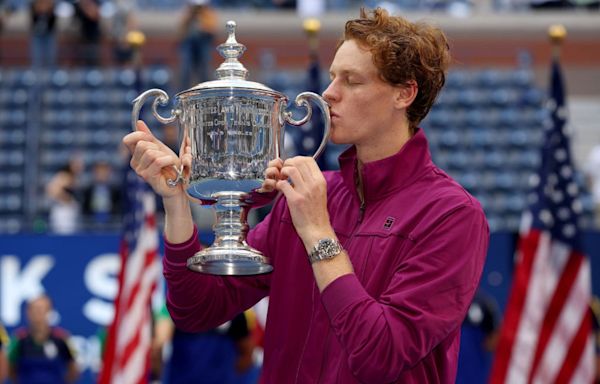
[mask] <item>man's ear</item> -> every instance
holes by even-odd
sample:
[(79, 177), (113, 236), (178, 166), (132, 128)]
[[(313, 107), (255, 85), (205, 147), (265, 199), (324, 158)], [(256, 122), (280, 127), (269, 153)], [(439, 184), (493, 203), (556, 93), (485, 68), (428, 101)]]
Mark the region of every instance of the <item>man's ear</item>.
[(394, 106), (399, 109), (404, 109), (411, 105), (416, 97), (418, 93), (418, 86), (415, 80), (411, 80), (406, 83), (402, 85), (397, 85), (396, 90), (394, 102)]

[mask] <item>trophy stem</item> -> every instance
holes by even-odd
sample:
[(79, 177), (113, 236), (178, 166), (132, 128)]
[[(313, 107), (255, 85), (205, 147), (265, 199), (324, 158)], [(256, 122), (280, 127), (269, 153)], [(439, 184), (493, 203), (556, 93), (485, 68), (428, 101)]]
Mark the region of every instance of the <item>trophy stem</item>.
[(220, 192), (214, 195), (216, 202), (213, 206), (216, 212), (216, 222), (213, 228), (216, 237), (213, 245), (197, 253), (187, 261), (188, 268), (199, 272), (218, 275), (253, 275), (271, 272), (272, 268), (267, 258), (259, 251), (249, 246), (245, 241), (248, 230), (247, 217), (248, 207), (243, 203), (244, 193), (240, 192)]

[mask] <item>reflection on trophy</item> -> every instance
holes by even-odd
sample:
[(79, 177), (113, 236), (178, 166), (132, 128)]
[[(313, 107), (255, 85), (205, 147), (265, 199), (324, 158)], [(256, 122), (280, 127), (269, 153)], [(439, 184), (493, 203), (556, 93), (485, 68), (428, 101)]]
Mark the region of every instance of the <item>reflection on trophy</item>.
[(280, 156), (280, 151), (283, 147), (283, 130), (285, 122), (298, 127), (310, 119), (313, 111), (308, 101), (313, 101), (321, 110), (325, 120), (323, 140), (313, 156), (317, 157), (325, 147), (329, 136), (330, 118), (327, 103), (315, 93), (305, 92), (298, 95), (295, 104), (306, 108), (308, 114), (300, 120), (295, 120), (287, 109), (287, 96), (258, 83), (246, 80), (247, 71), (238, 60), (245, 50), (245, 46), (237, 42), (235, 36), (236, 23), (230, 20), (227, 24), (228, 39), (216, 49), (226, 59), (216, 71), (217, 80), (202, 83), (175, 95), (175, 107), (169, 117), (162, 117), (157, 110), (158, 105), (166, 105), (169, 99), (165, 91), (158, 89), (147, 90), (135, 99), (132, 114), (132, 125), (134, 130), (141, 108), (147, 99), (154, 98), (152, 113), (164, 125), (177, 120), (183, 135), (183, 140), (191, 146), (192, 163), (189, 172), (177, 168), (177, 179), (167, 181), (171, 187), (183, 182), (187, 196), (196, 203), (212, 206), (216, 210), (215, 239), (213, 245), (199, 252), (188, 260), (187, 266), (194, 271), (220, 275), (251, 275), (271, 272), (272, 268), (267, 257), (246, 243), (246, 235), (248, 230), (247, 213), (250, 208), (268, 203), (274, 195), (259, 193), (268, 162)]

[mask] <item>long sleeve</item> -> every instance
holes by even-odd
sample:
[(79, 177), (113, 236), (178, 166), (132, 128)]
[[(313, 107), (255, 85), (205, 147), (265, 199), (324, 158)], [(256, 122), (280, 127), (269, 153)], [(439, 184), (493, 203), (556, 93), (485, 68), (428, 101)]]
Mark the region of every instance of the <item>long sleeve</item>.
[(429, 354), (438, 345), (459, 328), (479, 282), (489, 241), (489, 230), (483, 213), (472, 206), (463, 206), (451, 212), (422, 236), (413, 240), (414, 244), (399, 265), (382, 295), (377, 299), (371, 297), (363, 287), (356, 275), (345, 275), (332, 282), (322, 293), (322, 302), (329, 316), (334, 333), (348, 356), (348, 366), (357, 379), (366, 383), (381, 383), (394, 381)]
[(165, 240), (165, 257), (163, 261), (163, 271), (167, 284), (167, 307), (177, 327), (185, 331), (196, 332), (213, 328), (229, 320), (239, 313), (249, 308), (268, 294), (270, 275), (248, 276), (239, 277), (207, 275), (189, 270), (186, 265), (187, 259), (195, 254), (200, 248), (197, 229), (195, 229), (191, 238), (182, 244), (171, 244)]

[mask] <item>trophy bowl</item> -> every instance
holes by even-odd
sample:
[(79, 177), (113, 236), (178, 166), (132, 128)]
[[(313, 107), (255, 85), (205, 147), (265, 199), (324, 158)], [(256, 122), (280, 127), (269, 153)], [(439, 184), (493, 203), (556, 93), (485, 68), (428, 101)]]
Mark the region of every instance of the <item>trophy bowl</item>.
[(216, 214), (216, 221), (213, 227), (215, 238), (213, 244), (188, 259), (187, 266), (192, 270), (215, 275), (251, 275), (271, 272), (272, 268), (267, 257), (247, 244), (246, 235), (248, 231), (247, 214), (249, 209), (267, 204), (276, 194), (259, 193), (264, 180), (264, 173), (270, 160), (280, 157), (283, 144), (285, 122), (295, 126), (303, 125), (312, 117), (311, 101), (318, 106), (322, 113), (324, 121), (323, 139), (313, 157), (318, 157), (327, 144), (330, 128), (330, 118), (328, 105), (318, 94), (304, 91), (295, 98), (295, 105), (306, 108), (307, 114), (300, 120), (295, 120), (287, 109), (288, 99), (285, 95), (259, 83), (246, 80), (247, 71), (238, 59), (246, 48), (237, 42), (235, 36), (235, 22), (229, 20), (226, 25), (228, 34), (226, 42), (216, 47), (225, 60), (216, 71), (217, 80), (201, 83), (176, 95), (170, 117), (163, 117), (157, 110), (158, 105), (167, 105), (170, 97), (162, 89), (151, 89), (142, 93), (133, 101), (132, 126), (134, 130), (142, 107), (148, 99), (153, 99), (152, 113), (160, 123), (167, 124), (177, 121), (184, 140), (191, 147), (192, 167), (184, 173), (183, 167), (177, 169), (177, 179), (166, 181), (170, 186), (174, 187), (183, 182), (185, 193), (193, 203), (212, 206)]

